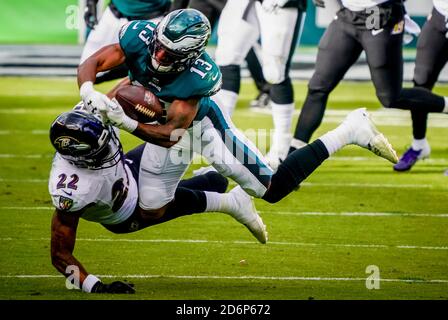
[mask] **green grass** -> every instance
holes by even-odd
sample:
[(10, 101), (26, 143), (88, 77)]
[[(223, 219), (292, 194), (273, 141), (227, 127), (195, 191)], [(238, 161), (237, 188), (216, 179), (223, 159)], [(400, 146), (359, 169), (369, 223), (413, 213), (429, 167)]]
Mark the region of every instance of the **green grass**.
[(76, 26), (78, 14), (83, 14), (79, 9), (77, 0), (40, 0), (36, 1), (20, 0), (2, 0), (1, 3), (2, 10), (0, 12), (0, 27), (2, 31), (0, 34), (0, 43), (5, 44), (41, 44), (45, 43), (60, 44), (77, 44), (78, 31), (74, 28), (78, 26)]
[[(91, 273), (135, 282), (138, 294), (131, 296), (96, 296), (66, 289), (62, 278), (51, 265), (49, 250), (51, 207), (46, 181), (53, 152), (46, 133), (52, 120), (61, 112), (68, 109), (79, 100), (75, 79), (0, 78), (0, 85), (0, 258), (0, 299), (316, 299), (448, 299), (448, 282), (428, 282), (432, 280), (448, 280), (448, 218), (439, 214), (448, 214), (448, 178), (442, 175), (448, 164), (447, 126), (430, 128), (428, 135), (432, 148), (432, 160), (418, 163), (411, 173), (399, 174), (393, 172), (390, 164), (362, 149), (349, 147), (321, 166), (300, 189), (274, 206), (255, 200), (268, 228), (271, 242), (265, 245), (257, 244), (244, 227), (223, 214), (204, 214), (185, 217), (128, 235), (114, 235), (95, 223), (80, 221), (75, 255)], [(371, 84), (345, 82), (338, 87), (329, 99), (329, 110), (350, 109), (365, 105), (370, 110), (380, 109)], [(246, 105), (255, 94), (252, 84), (245, 82), (234, 118), (240, 129), (273, 127), (270, 115), (251, 113)], [(403, 152), (411, 137), (411, 127), (379, 124), (379, 128), (386, 134), (399, 153)], [(394, 279), (400, 281), (382, 281), (380, 290), (368, 290), (365, 285), (366, 269), (369, 265), (379, 266), (381, 279)], [(295, 83), (296, 106), (301, 106), (306, 92), (306, 82)], [(126, 151), (138, 144), (139, 140), (123, 132), (122, 139)], [(315, 137), (337, 125), (328, 114)], [(334, 215), (346, 212), (389, 213), (389, 216), (354, 216)], [(437, 93), (448, 95), (448, 86), (437, 86)], [(325, 212), (331, 215), (297, 215), (305, 212)], [(365, 161), (352, 161), (349, 157), (363, 157)], [(101, 85), (100, 90), (107, 90), (112, 84)], [(185, 240), (202, 240), (202, 242), (189, 242)]]

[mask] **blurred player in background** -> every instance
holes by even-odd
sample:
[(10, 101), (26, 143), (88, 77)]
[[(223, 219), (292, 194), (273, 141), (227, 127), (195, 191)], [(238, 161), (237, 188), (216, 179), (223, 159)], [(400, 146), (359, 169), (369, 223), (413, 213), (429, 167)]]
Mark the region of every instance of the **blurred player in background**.
[[(291, 147), (290, 152), (307, 144), (314, 132), (319, 126), (323, 117), (329, 95), (342, 79), (350, 67), (356, 62), (362, 51), (366, 52), (367, 60), (377, 97), (383, 106), (387, 108), (396, 108), (428, 113), (433, 112), (439, 113), (448, 112), (448, 98), (438, 96), (423, 88), (417, 87), (410, 89), (403, 89), (403, 59), (402, 50), (405, 27), (405, 8), (402, 0), (341, 0), (342, 6), (335, 19), (330, 25), (320, 41), (315, 71), (308, 85), (308, 93), (299, 117)], [(321, 6), (325, 4), (325, 0), (314, 0), (316, 5)], [(433, 47), (427, 47), (427, 52), (432, 51)]]
[[(436, 83), (441, 71), (448, 61), (448, 0), (434, 0), (434, 8), (423, 28), (417, 44), (417, 49), (416, 62), (413, 81), (416, 87), (426, 89), (431, 91)], [(426, 138), (426, 134), (428, 114), (425, 110), (416, 110), (411, 110), (413, 129), (413, 140), (411, 146), (403, 155), (399, 161), (393, 168), (397, 171), (405, 171), (410, 170), (415, 163), (420, 159), (428, 158), (430, 154), (430, 146)]]
[[(51, 143), (57, 152), (53, 160), (49, 181), (49, 192), (56, 210), (52, 220), (51, 245), (52, 262), (56, 269), (67, 277), (67, 266), (77, 266), (79, 270), (79, 281), (82, 291), (96, 293), (134, 293), (134, 289), (128, 284), (118, 281), (106, 285), (95, 276), (88, 273), (81, 263), (73, 256), (78, 223), (80, 218), (100, 224), (113, 233), (130, 233), (183, 216), (198, 213), (216, 211), (227, 213), (245, 226), (256, 236), (259, 241), (266, 242), (265, 228), (248, 194), (224, 193), (228, 185), (227, 179), (214, 171), (203, 175), (177, 182), (171, 201), (157, 210), (159, 215), (149, 214), (138, 206), (138, 190), (144, 186), (139, 178), (140, 167), (146, 160), (142, 157), (146, 144), (139, 146), (124, 155), (117, 134), (112, 127), (104, 125), (99, 118), (85, 111), (81, 102), (74, 111), (66, 112), (58, 116), (51, 126), (50, 133)], [(165, 197), (163, 181), (170, 172), (162, 172), (149, 181), (153, 184), (145, 191), (154, 193), (155, 197)]]
[[(260, 45), (257, 41), (251, 49), (250, 49), (245, 58), (249, 72), (255, 83), (258, 93), (255, 99), (250, 102), (249, 106), (253, 108), (265, 108), (269, 107), (270, 96), (269, 95), (271, 85), (266, 81), (263, 75), (262, 67), (260, 63), (258, 55), (261, 49)], [(172, 10), (189, 7), (200, 11), (207, 17), (210, 22), (212, 29), (216, 26), (220, 17), (221, 13), (227, 2), (227, 0), (173, 0)]]
[[(98, 22), (97, 17), (97, 6), (98, 0), (86, 0), (86, 5), (84, 19), (87, 26), (91, 30), (88, 36), (81, 55), (80, 63), (84, 62), (87, 58), (104, 46), (114, 43), (118, 43), (118, 35), (120, 28), (128, 22), (134, 20), (146, 20), (159, 21), (169, 10), (171, 4), (171, 0), (111, 0)], [(127, 76), (128, 70), (124, 64), (106, 73), (98, 74), (97, 83), (122, 78)]]
[(300, 0), (265, 0), (261, 1), (245, 0), (228, 0), (222, 13), (218, 28), (218, 43), (216, 53), (216, 61), (223, 73), (223, 86), (216, 96), (217, 101), (231, 116), (236, 104), (240, 88), (240, 67), (249, 50), (261, 39), (261, 62), (264, 78), (271, 84), (269, 93), (274, 125), (274, 132), (269, 153), (267, 159), (270, 165), (275, 168), (279, 165), (279, 158), (284, 159), (287, 155), (291, 137), (290, 131), (293, 112), (295, 107), (293, 88), (289, 74), (292, 57), (303, 26), (306, 1)]

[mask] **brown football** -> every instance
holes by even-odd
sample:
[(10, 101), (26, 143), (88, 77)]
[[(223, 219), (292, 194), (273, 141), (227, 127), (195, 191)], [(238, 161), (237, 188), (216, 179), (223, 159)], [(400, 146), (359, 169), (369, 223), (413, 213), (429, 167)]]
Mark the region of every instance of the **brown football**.
[(155, 94), (141, 86), (126, 85), (118, 90), (115, 97), (118, 102), (122, 107), (124, 111), (129, 117), (142, 123), (146, 123), (160, 120), (164, 116), (165, 112), (163, 103), (161, 103)]

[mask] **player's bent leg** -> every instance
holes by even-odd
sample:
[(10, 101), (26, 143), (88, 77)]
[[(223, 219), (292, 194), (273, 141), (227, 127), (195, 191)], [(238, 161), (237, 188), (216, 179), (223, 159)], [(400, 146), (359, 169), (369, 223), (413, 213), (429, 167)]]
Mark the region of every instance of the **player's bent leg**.
[(188, 139), (182, 139), (179, 143), (169, 149), (155, 145), (147, 143), (145, 145), (140, 165), (138, 182), (139, 188), (139, 207), (143, 210), (147, 211), (156, 210), (163, 207), (173, 200), (178, 184), (185, 172), (191, 161), (192, 154), (191, 150), (183, 149), (183, 144), (189, 144)]
[(270, 105), (271, 105), (274, 128), (273, 134), (271, 139), (272, 143), (269, 152), (266, 156), (267, 161), (274, 170), (278, 167), (279, 163), (286, 158), (290, 146), (292, 135), (290, 132), (291, 128), (293, 113), (295, 108), (293, 90), (291, 81), (289, 75), (285, 80), (280, 83), (271, 85), (271, 100)]
[(353, 30), (348, 30), (349, 28), (340, 19), (336, 19), (330, 25), (325, 32), (319, 43), (319, 48), (316, 63), (316, 69), (308, 85), (308, 93), (297, 123), (290, 151), (294, 151), (296, 147), (300, 147), (309, 142), (313, 134), (320, 124), (323, 118), (329, 94), (337, 85), (341, 80), (347, 71), (357, 60), (363, 49), (361, 45), (353, 35)]
[(221, 174), (234, 180), (247, 192), (251, 195), (257, 197), (261, 197), (265, 192), (269, 184), (272, 173), (271, 169), (262, 155), (252, 142), (245, 137), (240, 131), (235, 128), (228, 115), (221, 110), (216, 104), (213, 104), (206, 116), (201, 123), (202, 136), (201, 143), (201, 150), (194, 150), (202, 154), (207, 160)]
[(208, 191), (212, 192), (223, 193), (227, 190), (228, 186), (228, 179), (215, 171), (211, 171), (201, 175), (198, 175), (188, 179), (184, 179), (180, 181), (178, 187), (188, 188), (188, 189), (204, 191)]
[(349, 114), (342, 124), (335, 129), (325, 134), (317, 140), (310, 144), (292, 152), (280, 165), (276, 173), (272, 176), (271, 183), (263, 199), (271, 203), (277, 202), (294, 190), (316, 169), (332, 154), (349, 144), (354, 144), (370, 150), (377, 155), (386, 159), (392, 162), (397, 162), (397, 157), (395, 151), (387, 140), (376, 128), (365, 109), (365, 107), (354, 111)]

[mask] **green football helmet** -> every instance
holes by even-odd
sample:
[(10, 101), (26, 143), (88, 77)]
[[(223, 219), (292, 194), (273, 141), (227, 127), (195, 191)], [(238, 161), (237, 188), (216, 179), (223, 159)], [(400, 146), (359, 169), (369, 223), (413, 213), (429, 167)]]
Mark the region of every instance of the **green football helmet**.
[(188, 68), (204, 51), (211, 33), (211, 27), (209, 21), (200, 11), (193, 9), (183, 9), (173, 11), (166, 16), (160, 21), (155, 30), (149, 45), (150, 60), (149, 67), (154, 71), (160, 73), (172, 73), (181, 72)]

